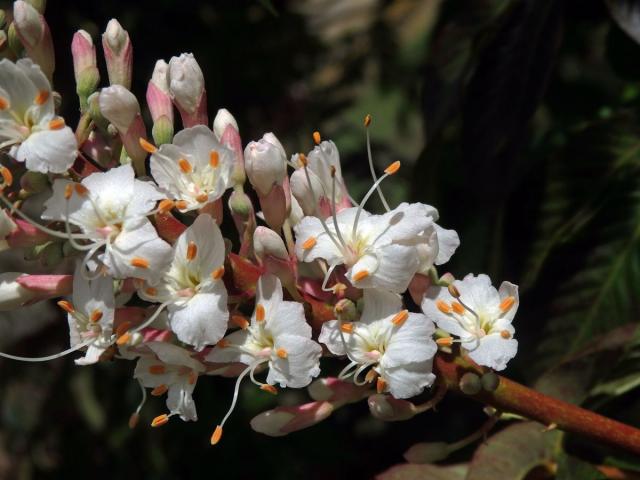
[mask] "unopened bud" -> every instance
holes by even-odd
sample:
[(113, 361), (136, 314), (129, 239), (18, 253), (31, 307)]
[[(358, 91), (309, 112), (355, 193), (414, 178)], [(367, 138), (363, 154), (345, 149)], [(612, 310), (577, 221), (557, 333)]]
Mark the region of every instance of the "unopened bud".
[(281, 237), (275, 231), (263, 226), (259, 226), (254, 230), (253, 241), (254, 251), (257, 257), (263, 260), (268, 255), (285, 261), (289, 259), (289, 256), (285, 245)]
[(448, 457), (451, 451), (449, 444), (442, 442), (431, 442), (429, 443), (419, 443), (412, 446), (404, 453), (404, 457), (409, 463), (416, 464), (429, 464), (443, 460)]
[(245, 169), (250, 182), (259, 194), (265, 196), (270, 192), (275, 185), (281, 185), (287, 173), (286, 158), (283, 147), (273, 134), (269, 133), (264, 135), (262, 139), (256, 142), (250, 142), (245, 149)]
[(46, 0), (27, 0), (29, 4), (35, 8), (40, 14), (44, 14), (46, 7)]
[[(314, 215), (318, 210), (319, 203), (324, 191), (321, 183), (318, 177), (313, 171), (309, 170), (305, 173), (304, 169), (300, 168), (293, 172), (290, 179), (291, 191), (292, 195), (296, 198), (305, 215)], [(297, 161), (294, 155), (292, 161)], [(308, 172), (309, 180), (306, 177)], [(308, 186), (311, 182), (311, 188)]]
[(213, 126), (213, 130), (218, 140), (222, 140), (221, 139), (224, 133), (228, 126), (232, 127), (239, 132), (238, 124), (232, 114), (226, 109), (222, 108), (223, 109), (219, 109), (214, 119)]
[(86, 110), (87, 106), (87, 99), (96, 89), (100, 79), (99, 72), (97, 67), (95, 46), (90, 35), (85, 30), (79, 30), (74, 35), (71, 46), (74, 68), (74, 72), (76, 84), (76, 91), (79, 97), (82, 111)]
[(484, 374), (481, 378), (481, 383), (484, 390), (491, 392), (495, 391), (498, 387), (500, 383), (500, 377), (494, 372), (491, 371)]
[(354, 302), (350, 299), (344, 298), (337, 302), (334, 308), (334, 312), (337, 318), (343, 321), (348, 321), (346, 322), (354, 321), (357, 317), (357, 308)]
[(262, 413), (253, 418), (250, 423), (252, 428), (256, 431), (273, 437), (283, 436), (288, 434), (314, 425), (330, 416), (335, 407), (329, 402), (319, 401), (291, 407), (279, 407)]
[(369, 396), (368, 403), (371, 414), (377, 419), (385, 421), (401, 421), (409, 419), (415, 416), (417, 412), (415, 406), (410, 401), (397, 399), (387, 394), (376, 394)]
[(453, 274), (449, 272), (448, 272), (444, 274), (439, 278), (440, 283), (448, 285), (454, 282), (455, 278)]
[(101, 90), (99, 98), (99, 105), (101, 113), (109, 122), (113, 124), (120, 133), (126, 133), (136, 117), (140, 114), (140, 108), (137, 97), (122, 85), (113, 85)]
[(155, 121), (152, 128), (152, 136), (155, 143), (159, 146), (167, 143), (171, 143), (173, 137), (174, 129), (174, 125), (172, 121), (166, 116), (162, 116)]
[(479, 393), (482, 388), (482, 384), (480, 378), (476, 373), (468, 372), (463, 374), (460, 380), (459, 385), (460, 390), (464, 393), (468, 395), (475, 395)]
[(22, 56), (24, 51), (24, 47), (18, 35), (15, 22), (12, 22), (9, 26), (7, 33), (7, 43), (9, 47), (15, 56), (18, 57)]
[(131, 89), (133, 49), (128, 33), (120, 24), (116, 19), (111, 19), (107, 25), (106, 29), (102, 36), (102, 41), (103, 49), (107, 66), (109, 81), (111, 85), (121, 85), (128, 89)]
[(188, 127), (200, 124), (208, 124), (208, 120), (206, 106), (206, 94), (203, 73), (194, 57), (191, 53), (184, 53), (177, 57), (172, 57), (169, 62), (168, 78), (169, 82), (169, 91), (175, 103), (181, 114), (184, 126)]
[(346, 382), (335, 377), (319, 378), (312, 382), (308, 387), (309, 394), (313, 400), (320, 401), (330, 401), (335, 405), (341, 405), (358, 402), (365, 396), (368, 395), (368, 387), (357, 386), (351, 382)]
[(16, 280), (25, 274), (17, 272), (6, 272), (0, 274), (0, 311), (9, 311), (20, 307), (37, 298), (37, 294), (34, 292), (21, 286)]
[(169, 84), (168, 73), (169, 65), (163, 60), (158, 60), (155, 65), (151, 80), (149, 81), (146, 94), (146, 100), (154, 123), (163, 117), (169, 119), (173, 124), (173, 107), (171, 97), (169, 90)]
[(7, 35), (5, 31), (0, 29), (0, 52), (4, 51), (7, 46), (8, 46), (8, 40)]
[(3, 242), (6, 237), (10, 235), (10, 234), (18, 229), (17, 225), (11, 217), (7, 214), (5, 210), (0, 210), (0, 242)]
[(44, 18), (38, 10), (28, 3), (22, 0), (19, 0), (14, 3), (13, 11), (14, 15), (14, 25), (21, 42), (30, 58), (39, 65), (45, 75), (51, 80), (55, 66), (55, 61), (52, 37), (48, 26)]

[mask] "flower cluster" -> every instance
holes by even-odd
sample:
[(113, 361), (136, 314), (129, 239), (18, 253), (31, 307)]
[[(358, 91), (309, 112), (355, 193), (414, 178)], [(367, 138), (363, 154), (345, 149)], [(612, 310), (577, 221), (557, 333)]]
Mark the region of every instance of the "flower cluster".
[[(456, 350), (489, 369), (503, 370), (518, 348), (512, 323), (518, 304), (517, 286), (506, 282), (496, 291), (487, 275), (468, 275), (460, 280), (438, 275), (436, 267), (447, 262), (460, 244), (457, 233), (439, 226), (437, 209), (421, 203), (402, 203), (392, 208), (382, 193), (382, 182), (400, 170), (400, 162), (391, 163), (378, 177), (369, 154), (373, 185), (359, 202), (349, 195), (336, 144), (313, 132), (314, 149), (289, 156), (273, 132), (243, 146), (236, 120), (225, 108), (217, 111), (210, 128), (203, 73), (191, 53), (157, 62), (145, 95), (152, 122), (150, 131), (143, 121), (139, 99), (131, 92), (132, 42), (118, 21), (111, 19), (101, 40), (110, 85), (100, 88), (96, 49), (88, 32), (76, 32), (71, 46), (79, 105), (79, 119), (74, 132), (57, 112), (61, 99), (50, 83), (55, 64), (50, 34), (42, 13), (22, 0), (14, 2), (13, 23), (23, 47), (0, 60), (0, 147), (2, 151), (0, 194), (0, 248), (27, 249), (34, 260), (41, 260), (42, 274), (0, 273), (0, 311), (56, 297), (68, 317), (70, 349), (45, 357), (0, 356), (25, 361), (46, 361), (73, 353), (79, 366), (117, 358), (134, 361), (133, 378), (154, 396), (166, 396), (167, 412), (156, 416), (151, 425), (160, 426), (176, 415), (185, 421), (198, 419), (193, 394), (200, 376), (237, 376), (231, 407), (212, 433), (211, 444), (217, 443), (237, 401), (241, 381), (246, 377), (261, 390), (275, 395), (279, 388), (308, 388), (313, 402), (295, 407), (280, 407), (256, 417), (251, 425), (258, 431), (279, 436), (319, 422), (339, 406), (369, 398), (372, 414), (391, 420), (398, 401), (416, 397), (439, 380), (432, 370), (435, 354)], [(235, 246), (218, 227), (226, 215), (232, 218), (240, 242)], [(386, 212), (370, 213), (365, 206), (377, 194)], [(338, 361), (343, 365), (337, 377), (315, 378)], [(245, 190), (250, 183), (260, 204), (258, 214)], [(24, 203), (41, 212), (38, 219), (25, 214)], [(365, 122), (368, 152), (371, 116)], [(137, 422), (143, 401), (132, 417), (131, 426)]]

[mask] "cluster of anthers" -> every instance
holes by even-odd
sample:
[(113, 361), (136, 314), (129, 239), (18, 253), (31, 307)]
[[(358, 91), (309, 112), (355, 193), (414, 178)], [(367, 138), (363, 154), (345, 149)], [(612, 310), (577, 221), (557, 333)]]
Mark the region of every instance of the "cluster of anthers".
[[(518, 350), (511, 323), (518, 306), (517, 286), (505, 281), (497, 291), (486, 275), (468, 275), (460, 280), (438, 275), (435, 267), (448, 261), (460, 243), (457, 234), (438, 225), (438, 210), (422, 203), (403, 203), (391, 209), (381, 190), (382, 181), (398, 172), (401, 163), (391, 163), (378, 178), (372, 161), (369, 137), (370, 115), (364, 120), (372, 186), (359, 202), (348, 195), (336, 145), (313, 132), (314, 149), (289, 157), (272, 132), (242, 148), (238, 125), (228, 110), (219, 109), (210, 129), (202, 71), (190, 53), (157, 62), (145, 98), (153, 123), (149, 137), (137, 98), (131, 93), (132, 49), (129, 34), (113, 19), (101, 38), (110, 86), (101, 88), (92, 36), (78, 30), (71, 45), (80, 111), (75, 133), (57, 113), (61, 98), (50, 86), (54, 64), (50, 33), (42, 13), (25, 1), (16, 1), (11, 22), (17, 34), (0, 63), (0, 145), (2, 152), (0, 199), (0, 244), (3, 249), (23, 249), (45, 269), (39, 276), (7, 271), (0, 275), (0, 309), (7, 310), (54, 297), (68, 316), (70, 348), (58, 354), (35, 358), (0, 353), (3, 357), (25, 361), (49, 361), (76, 352), (84, 355), (74, 361), (82, 366), (115, 358), (131, 360), (144, 397), (130, 421), (135, 426), (148, 389), (153, 396), (165, 396), (168, 412), (155, 417), (151, 425), (160, 426), (176, 415), (185, 421), (198, 419), (192, 394), (201, 375), (237, 376), (231, 407), (212, 433), (211, 444), (217, 443), (237, 401), (240, 383), (246, 376), (261, 390), (274, 394), (281, 388), (308, 388), (314, 402), (296, 407), (280, 407), (255, 417), (251, 426), (270, 435), (282, 435), (320, 421), (340, 405), (368, 398), (373, 412), (380, 413), (389, 402), (415, 397), (434, 385), (433, 360), (439, 349), (457, 348), (480, 365), (501, 371)], [(338, 376), (318, 380), (322, 357), (339, 357), (345, 364)], [(225, 215), (231, 215), (237, 231), (237, 246), (224, 237), (219, 227)], [(378, 195), (386, 212), (372, 215), (364, 208), (372, 195)], [(262, 210), (258, 214), (245, 190), (247, 177)], [(174, 134), (176, 109), (183, 129)], [(41, 212), (39, 220), (23, 212)], [(415, 311), (406, 308), (410, 298)]]

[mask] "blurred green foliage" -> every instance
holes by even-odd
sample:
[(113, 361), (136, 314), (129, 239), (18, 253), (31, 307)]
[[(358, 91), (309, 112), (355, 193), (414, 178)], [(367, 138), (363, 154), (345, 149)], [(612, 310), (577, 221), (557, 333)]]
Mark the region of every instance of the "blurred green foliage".
[[(442, 226), (458, 230), (463, 243), (447, 268), (457, 276), (487, 271), (496, 282), (506, 279), (522, 285), (522, 303), (515, 323), (521, 350), (506, 373), (523, 382), (634, 425), (640, 425), (640, 332), (637, 328), (640, 284), (640, 77), (640, 47), (618, 26), (601, 0), (477, 0), (457, 3), (450, 0), (266, 1), (202, 2), (183, 0), (75, 2), (50, 0), (46, 11), (58, 53), (55, 84), (64, 97), (63, 112), (69, 119), (78, 115), (69, 45), (74, 30), (84, 27), (96, 40), (110, 18), (116, 16), (130, 33), (134, 46), (134, 91), (141, 99), (156, 60), (191, 50), (205, 72), (210, 113), (223, 106), (235, 114), (245, 143), (273, 130), (290, 153), (311, 149), (311, 131), (319, 130), (339, 146), (349, 187), (357, 198), (370, 184), (364, 146), (363, 116), (371, 112), (374, 157), (379, 168), (399, 158), (403, 163), (402, 173), (384, 185), (393, 204), (402, 200), (425, 201), (440, 209)], [(173, 421), (161, 429), (149, 429), (149, 420), (164, 409), (161, 399), (149, 400), (138, 428), (129, 431), (127, 421), (139, 400), (139, 389), (131, 378), (132, 364), (122, 361), (89, 369), (74, 367), (69, 359), (42, 366), (1, 362), (0, 478), (145, 478), (172, 479), (217, 476), (228, 478), (369, 478), (402, 461), (402, 453), (416, 442), (454, 442), (480, 427), (484, 416), (480, 406), (461, 398), (447, 397), (438, 409), (404, 423), (385, 424), (371, 418), (365, 403), (344, 408), (319, 426), (281, 438), (268, 438), (250, 430), (249, 418), (277, 403), (300, 403), (306, 392), (285, 392), (277, 400), (247, 386), (222, 443), (214, 449), (207, 444), (211, 430), (231, 399), (232, 380), (202, 378), (195, 393), (200, 420), (196, 425)], [(600, 478), (598, 471), (583, 461), (640, 471), (638, 460), (570, 436), (560, 436), (564, 449), (544, 450), (539, 463), (554, 463), (559, 478)], [(15, 340), (11, 351), (31, 355), (67, 346), (63, 319)], [(412, 466), (416, 478), (464, 478), (469, 467)], [(454, 464), (468, 462), (475, 447), (468, 447), (446, 460)], [(536, 442), (538, 427), (520, 423), (506, 428), (531, 429), (528, 439)], [(485, 452), (510, 433), (503, 429), (499, 437), (482, 448)], [(3, 253), (0, 262), (6, 270), (13, 261)], [(549, 478), (551, 470), (544, 468), (534, 478)], [(12, 323), (32, 321), (26, 315)]]

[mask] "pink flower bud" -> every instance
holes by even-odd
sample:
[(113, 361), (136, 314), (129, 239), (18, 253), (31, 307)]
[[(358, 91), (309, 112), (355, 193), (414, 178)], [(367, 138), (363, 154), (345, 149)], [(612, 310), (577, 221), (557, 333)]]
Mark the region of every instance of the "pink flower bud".
[(161, 145), (167, 143), (171, 143), (174, 131), (174, 122), (173, 105), (169, 91), (168, 76), (168, 64), (162, 60), (158, 60), (155, 65), (151, 80), (149, 81), (146, 94), (147, 103), (154, 123), (152, 131), (153, 138), (157, 145)]
[(206, 101), (206, 93), (203, 74), (193, 55), (189, 53), (170, 58), (168, 75), (169, 81), (169, 91), (177, 108), (181, 115), (184, 127), (188, 127), (200, 124), (208, 124), (208, 119)]
[(18, 272), (5, 272), (0, 275), (0, 311), (7, 311), (38, 301), (53, 297), (67, 295), (71, 293), (72, 285), (72, 276), (68, 275), (29, 275)]
[(86, 110), (88, 105), (87, 100), (97, 87), (100, 78), (96, 60), (96, 51), (91, 37), (85, 30), (80, 30), (74, 34), (71, 46), (74, 68), (74, 72), (76, 84), (76, 91), (80, 99), (82, 111)]
[(102, 41), (103, 49), (107, 66), (109, 81), (111, 85), (121, 85), (128, 89), (131, 88), (133, 49), (128, 33), (122, 27), (116, 19), (111, 19), (102, 37)]
[(253, 238), (254, 247), (254, 251), (257, 257), (262, 260), (269, 256), (282, 260), (289, 261), (289, 256), (286, 247), (281, 237), (274, 231), (266, 227), (258, 226), (255, 230)]
[(239, 132), (238, 124), (232, 114), (226, 109), (222, 108), (223, 109), (219, 109), (214, 119), (213, 126), (213, 130), (217, 138), (221, 140), (227, 128), (228, 127), (232, 127), (237, 132)]
[(33, 61), (39, 65), (45, 75), (51, 80), (55, 66), (55, 59), (51, 34), (48, 25), (43, 17), (35, 8), (25, 1), (19, 0), (14, 3), (13, 13), (15, 29), (28, 55)]
[(418, 413), (414, 404), (406, 400), (400, 400), (385, 394), (374, 394), (368, 398), (368, 402), (371, 414), (376, 418), (385, 421), (400, 421), (410, 419)]
[(329, 401), (336, 405), (344, 405), (350, 403), (354, 403), (360, 400), (369, 394), (370, 386), (357, 386), (351, 382), (345, 382), (334, 377), (328, 377), (315, 380), (308, 388), (311, 398), (317, 401)]
[(262, 139), (257, 142), (250, 142), (245, 149), (244, 155), (246, 172), (252, 185), (259, 194), (265, 196), (269, 193), (275, 185), (282, 185), (284, 179), (287, 175), (286, 156), (283, 147), (277, 139), (272, 133), (264, 134)]
[(28, 222), (20, 219), (12, 219), (15, 228), (5, 236), (0, 234), (0, 238), (4, 238), (9, 247), (14, 248), (32, 247), (43, 244), (50, 240), (50, 236)]
[(246, 180), (246, 176), (244, 168), (244, 159), (241, 139), (235, 118), (225, 109), (220, 109), (217, 114), (214, 120), (214, 132), (222, 144), (226, 146), (234, 152), (234, 167), (231, 178), (234, 185), (243, 185)]
[(37, 294), (21, 286), (16, 280), (21, 276), (26, 274), (16, 272), (7, 272), (0, 274), (0, 311), (9, 311), (20, 307), (28, 303), (32, 300), (37, 297)]
[(330, 416), (334, 409), (334, 405), (330, 402), (322, 401), (317, 401), (291, 407), (279, 407), (262, 413), (253, 418), (250, 423), (253, 429), (258, 432), (271, 436), (277, 437), (315, 425)]

